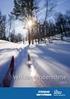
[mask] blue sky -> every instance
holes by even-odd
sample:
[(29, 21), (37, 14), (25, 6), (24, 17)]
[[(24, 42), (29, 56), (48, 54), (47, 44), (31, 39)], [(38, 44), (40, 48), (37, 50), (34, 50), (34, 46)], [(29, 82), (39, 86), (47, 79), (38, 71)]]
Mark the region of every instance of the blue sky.
[(13, 5), (13, 0), (0, 0), (0, 11), (4, 14), (8, 16), (8, 14), (12, 11)]
[(59, 0), (59, 2), (56, 8), (56, 11), (64, 13), (68, 10), (70, 10), (70, 0)]
[[(8, 14), (12, 11), (13, 5), (13, 0), (0, 0), (0, 9), (2, 12), (4, 14), (8, 16)], [(70, 0), (58, 0), (59, 3), (55, 9), (58, 13), (59, 12), (65, 13), (65, 11), (70, 9)], [(42, 13), (45, 13), (43, 12), (41, 13), (40, 17), (42, 17), (43, 14)], [(43, 2), (44, 0), (41, 1)]]

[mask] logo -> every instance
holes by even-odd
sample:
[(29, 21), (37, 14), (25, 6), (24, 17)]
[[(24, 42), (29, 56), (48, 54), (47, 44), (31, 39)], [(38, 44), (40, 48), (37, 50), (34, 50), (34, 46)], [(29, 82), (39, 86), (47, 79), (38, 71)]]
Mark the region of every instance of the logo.
[(38, 90), (38, 93), (37, 91), (36, 96), (54, 96), (52, 97), (59, 96), (66, 96), (64, 92), (60, 89), (54, 89), (53, 91), (51, 90), (52, 91), (48, 90)]
[(37, 96), (52, 96), (51, 92), (48, 90), (39, 90), (36, 95)]
[(65, 96), (65, 95), (62, 90), (56, 90), (58, 89), (54, 90), (53, 95), (54, 96)]

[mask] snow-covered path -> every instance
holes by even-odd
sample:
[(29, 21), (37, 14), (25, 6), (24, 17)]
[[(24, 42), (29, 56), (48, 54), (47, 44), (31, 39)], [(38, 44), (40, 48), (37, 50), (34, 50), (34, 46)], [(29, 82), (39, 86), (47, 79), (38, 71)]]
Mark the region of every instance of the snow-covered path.
[[(40, 79), (41, 77), (40, 82), (42, 82), (42, 86), (70, 86), (70, 60), (69, 62), (70, 58), (70, 43), (68, 46), (68, 43), (64, 42), (55, 42), (53, 43), (48, 45), (48, 44), (46, 45), (44, 44), (33, 46), (30, 47), (29, 52), (30, 53), (34, 68), (35, 68), (39, 76)], [(35, 79), (36, 80), (39, 80), (37, 79), (36, 78), (35, 76)]]
[[(15, 77), (13, 85), (15, 87), (37, 87), (41, 86), (39, 87), (55, 86), (70, 86), (70, 76), (69, 78), (70, 72), (70, 60), (69, 62), (70, 56), (70, 44), (65, 42), (60, 42), (60, 41), (58, 42), (50, 43), (49, 45), (47, 42), (47, 45), (43, 44), (36, 45), (32, 45), (28, 48), (30, 49), (26, 48), (25, 52), (26, 50), (25, 54), (26, 52), (25, 58), (25, 62), (22, 62), (21, 66), (20, 64), (20, 67), (16, 73), (18, 75), (16, 76)], [(32, 62), (31, 68), (28, 68), (27, 63), (27, 53), (29, 53), (31, 58), (31, 62)], [(21, 56), (23, 54), (22, 52)], [(27, 50), (29, 51), (26, 51)], [(23, 61), (23, 58), (22, 59)]]
[[(47, 41), (47, 44), (42, 43), (40, 44), (30, 45), (29, 48), (27, 43), (23, 44), (24, 43), (18, 43), (18, 44), (5, 41), (0, 40), (0, 84), (3, 79), (9, 67), (10, 61), (12, 56), (16, 57), (15, 58), (15, 62), (14, 71), (13, 79), (11, 83), (11, 87), (41, 87), (54, 86), (58, 87), (56, 86), (70, 86), (70, 43), (62, 41), (58, 40), (60, 41), (53, 41), (53, 43), (48, 43)], [(31, 58), (31, 66), (29, 69), (28, 64), (28, 52)]]
[(14, 72), (13, 79), (11, 86), (16, 87), (37, 87), (41, 86), (40, 82), (38, 80), (35, 84), (35, 81), (33, 79), (33, 75), (35, 75), (36, 74), (37, 76), (36, 72), (33, 66), (32, 65), (30, 69), (28, 66), (28, 46), (24, 48), (23, 47), (19, 54), (17, 58), (16, 59), (15, 64), (15, 68)]

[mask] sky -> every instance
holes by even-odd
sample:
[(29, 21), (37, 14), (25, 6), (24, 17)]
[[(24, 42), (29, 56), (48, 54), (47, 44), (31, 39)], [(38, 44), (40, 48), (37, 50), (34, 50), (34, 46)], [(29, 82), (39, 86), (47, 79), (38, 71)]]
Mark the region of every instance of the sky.
[[(8, 15), (12, 10), (14, 3), (13, 5), (13, 0), (0, 0), (0, 9), (2, 12), (4, 14), (8, 16)], [(70, 0), (58, 0), (59, 2), (55, 9), (58, 13), (59, 12), (65, 13), (65, 11), (70, 9)], [(40, 5), (42, 6), (43, 5), (43, 1), (45, 0), (42, 0), (42, 4), (41, 2)], [(43, 12), (44, 14), (43, 10), (42, 13), (40, 15), (41, 18), (42, 16), (42, 14)], [(41, 0), (40, 0), (40, 1), (41, 1)]]
[[(53, 0), (51, 1), (56, 1), (55, 4), (56, 2), (56, 7), (55, 7), (53, 12), (55, 12), (51, 14), (52, 17), (54, 15), (54, 13), (59, 12), (65, 14), (67, 10), (68, 12), (70, 9), (70, 0)], [(45, 13), (45, 9), (42, 9), (40, 14), (39, 15), (39, 19), (43, 19), (42, 20), (45, 18), (44, 13)], [(42, 0), (42, 3), (40, 3), (40, 8), (42, 5), (42, 8), (44, 4), (44, 0)]]
[[(12, 10), (14, 5), (13, 2), (13, 0), (0, 0), (0, 10), (2, 13), (3, 14), (7, 16), (8, 19), (8, 16)], [(57, 6), (55, 8), (55, 12), (59, 12), (64, 13), (68, 10), (70, 10), (70, 0), (58, 0), (58, 2)], [(45, 16), (43, 15), (45, 15), (45, 11), (46, 10), (42, 9), (39, 14), (39, 20), (44, 20)], [(43, 7), (44, 4), (44, 0), (39, 0), (43, 2), (40, 3), (40, 7)], [(16, 26), (18, 31), (20, 32), (19, 28), (20, 29), (19, 24), (18, 23), (17, 26)], [(22, 29), (21, 28), (21, 30), (22, 30)], [(57, 1), (57, 0), (56, 0), (56, 1)]]
[(12, 10), (14, 3), (13, 5), (13, 0), (0, 0), (0, 11), (4, 14), (8, 16), (8, 15)]
[(57, 4), (56, 11), (64, 13), (68, 10), (70, 10), (70, 0), (59, 0), (59, 3)]

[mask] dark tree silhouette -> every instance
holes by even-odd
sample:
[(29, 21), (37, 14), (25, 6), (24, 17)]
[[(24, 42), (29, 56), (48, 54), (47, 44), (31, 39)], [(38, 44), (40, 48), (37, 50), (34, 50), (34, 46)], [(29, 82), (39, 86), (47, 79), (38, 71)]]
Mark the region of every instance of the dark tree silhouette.
[(0, 13), (0, 39), (6, 39), (5, 30), (6, 26), (5, 28), (6, 24), (6, 16), (2, 15), (1, 11)]
[[(18, 18), (22, 20), (26, 20), (27, 21), (29, 19), (33, 19), (34, 15), (34, 10), (38, 9), (37, 8), (35, 1), (36, 0), (14, 0), (14, 6), (12, 14), (13, 14), (17, 17), (15, 18)], [(30, 45), (31, 39), (31, 37), (30, 32), (29, 30), (28, 39)]]
[(58, 30), (58, 33), (61, 34), (61, 40), (63, 40), (64, 32), (65, 32), (65, 28), (66, 20), (63, 14), (59, 13), (56, 19), (56, 26)]

